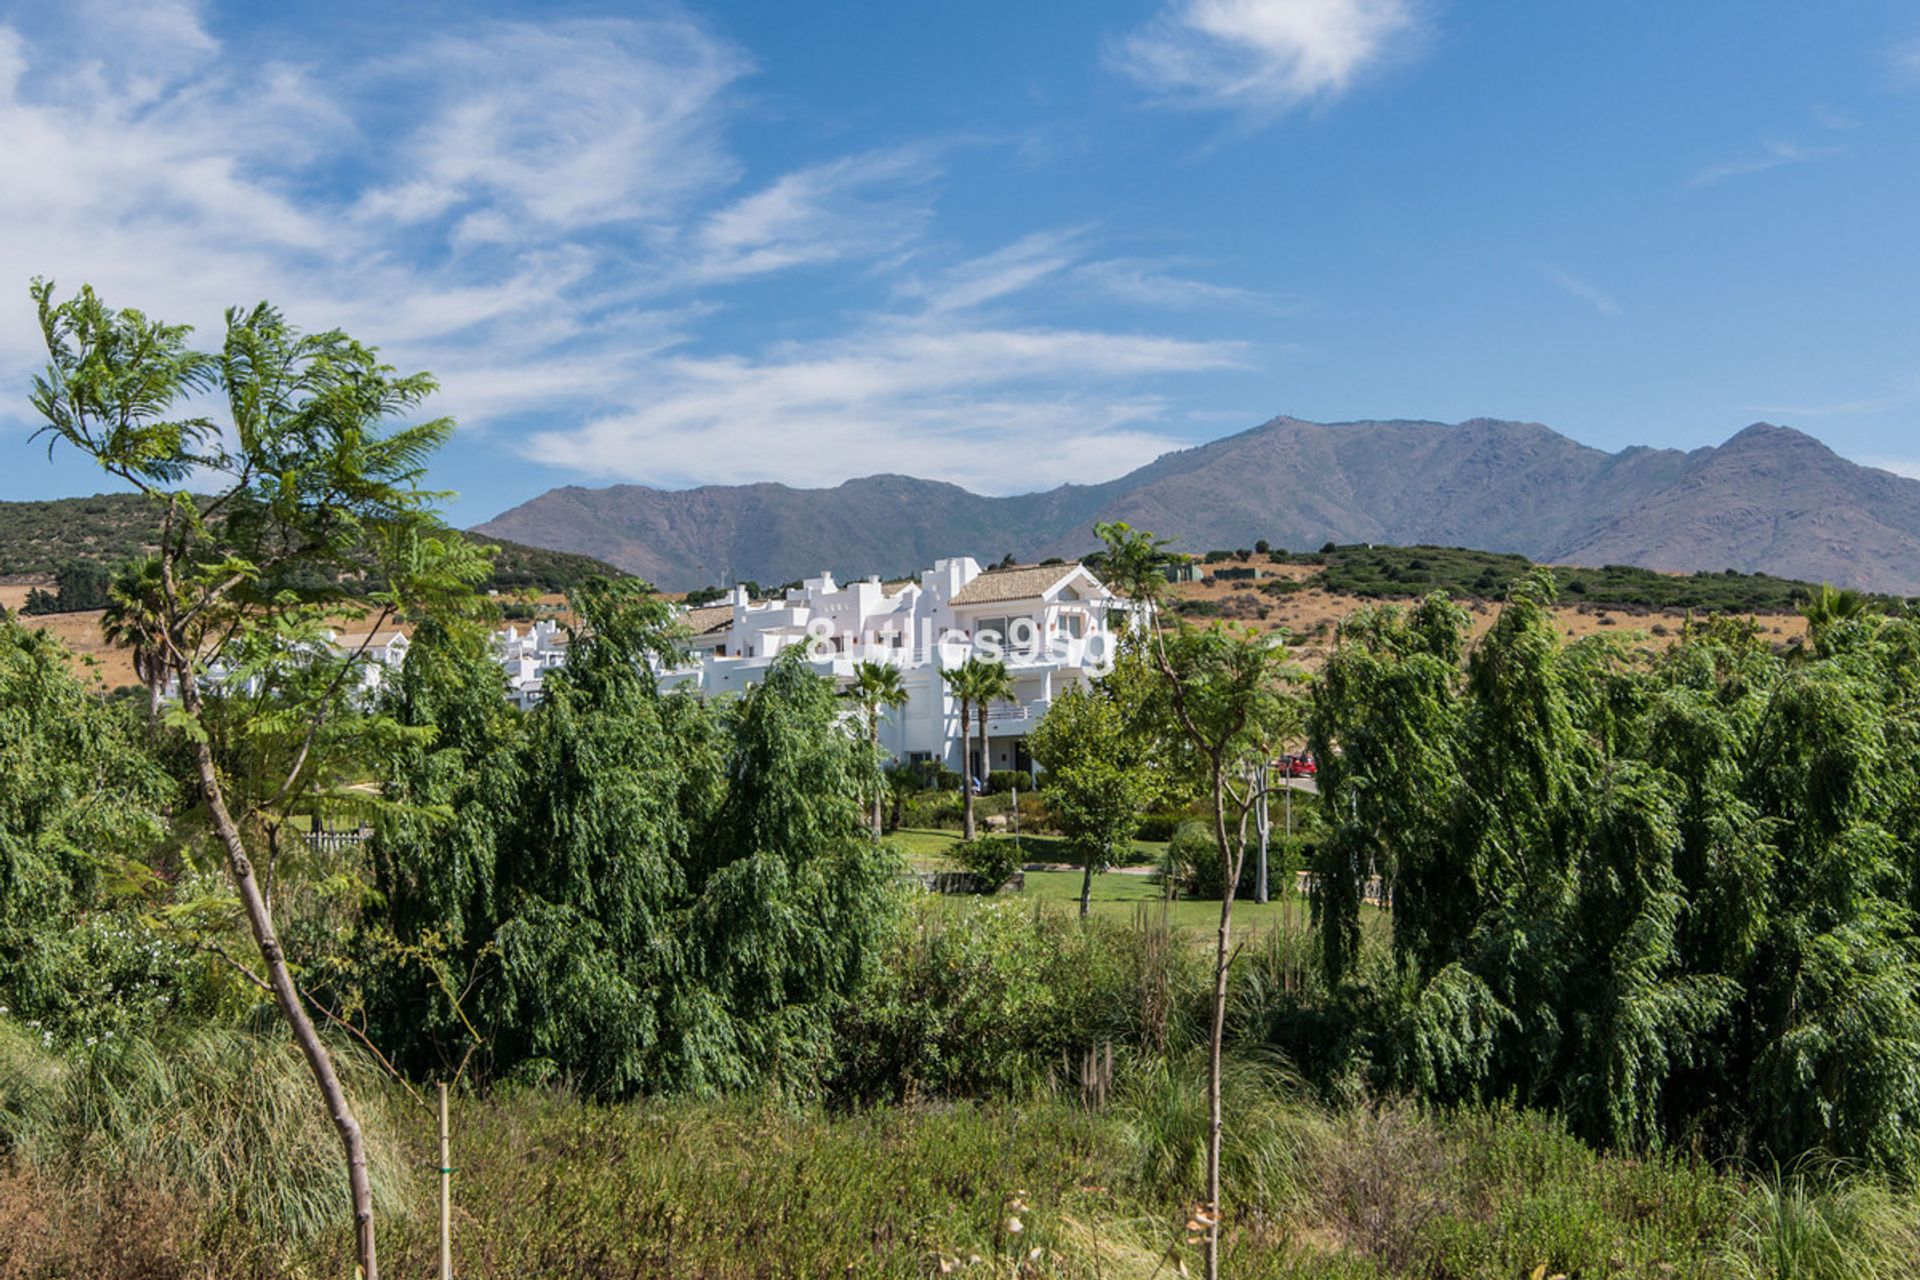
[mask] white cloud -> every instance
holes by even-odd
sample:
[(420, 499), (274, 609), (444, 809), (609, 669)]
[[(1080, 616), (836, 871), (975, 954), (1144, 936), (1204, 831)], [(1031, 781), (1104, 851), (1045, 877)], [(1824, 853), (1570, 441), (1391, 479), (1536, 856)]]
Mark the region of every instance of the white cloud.
[(889, 471), (944, 478), (987, 492), (1009, 492), (1119, 474), (1177, 445), (1144, 425), (1165, 412), (1160, 400), (1105, 385), (1155, 375), (1233, 368), (1245, 355), (1236, 345), (1074, 330), (1006, 329), (903, 320), (846, 338), (776, 349), (759, 357), (671, 357), (652, 364), (646, 381), (653, 393), (629, 409), (599, 417), (577, 429), (540, 432), (528, 441), (527, 453), (540, 461), (607, 477), (647, 480), (744, 482), (774, 475), (793, 484), (831, 484), (855, 475)]
[(1601, 313), (1611, 316), (1620, 314), (1621, 308), (1611, 295), (1597, 286), (1561, 268), (1549, 267), (1544, 270), (1549, 281), (1573, 297), (1585, 303)]
[(1172, 0), (1141, 29), (1122, 39), (1110, 52), (1111, 64), (1150, 90), (1178, 104), (1230, 108), (1265, 115), (1346, 93), (1363, 74), (1387, 58), (1407, 52), (1418, 41), (1422, 22), (1413, 0)]
[(218, 53), (219, 43), (205, 28), (201, 7), (195, 0), (77, 0), (67, 14), (76, 29), (111, 33), (111, 39), (88, 44), (87, 65), (115, 88), (136, 100), (149, 100), (211, 60)]
[(1864, 457), (1857, 460), (1860, 465), (1888, 471), (1907, 478), (1920, 480), (1920, 458)]
[(1688, 180), (1688, 186), (1699, 187), (1714, 185), (1729, 178), (1763, 172), (1784, 166), (1816, 162), (1844, 153), (1845, 148), (1840, 146), (1806, 146), (1790, 140), (1768, 141), (1759, 152), (1708, 165), (1695, 172)]
[(1257, 291), (1204, 281), (1177, 273), (1179, 263), (1140, 259), (1118, 258), (1084, 264), (1074, 270), (1075, 277), (1102, 293), (1117, 300), (1151, 306), (1178, 309), (1245, 308), (1270, 309), (1276, 305), (1275, 299)]
[(1920, 83), (1920, 37), (1895, 46), (1890, 52), (1890, 58), (1896, 83), (1905, 88)]
[(743, 56), (690, 21), (661, 19), (504, 26), (436, 40), (381, 69), (389, 76), (422, 77), (431, 99), (426, 120), (396, 152), (405, 181), (369, 193), (361, 206), (367, 216), (414, 222), (478, 203), (557, 234), (612, 222), (670, 217), (691, 197), (710, 192), (734, 178), (737, 167), (722, 143), (723, 91), (750, 68)]
[[(404, 368), (432, 368), (444, 388), (434, 405), (472, 429), (513, 420), (526, 456), (590, 475), (668, 483), (777, 479), (820, 484), (888, 468), (1002, 490), (1115, 475), (1171, 447), (1160, 380), (1243, 363), (1240, 347), (1096, 327), (1040, 327), (1015, 306), (1049, 282), (1170, 307), (1236, 302), (1241, 292), (1181, 278), (1164, 264), (1092, 259), (1085, 228), (1032, 233), (988, 254), (959, 259), (930, 236), (940, 170), (934, 146), (912, 145), (802, 163), (749, 184), (727, 136), (748, 58), (689, 19), (483, 26), (397, 50), (368, 65), (234, 57), (209, 35), (190, 4), (150, 6), (128, 31), (153, 52), (154, 75), (133, 78), (104, 55), (0, 28), (0, 377), (15, 381), (44, 357), (23, 290), (32, 275), (94, 284), (111, 303), (194, 324), (213, 342), (224, 307), (270, 297), (300, 325), (345, 327)], [(865, 309), (812, 317), (823, 337), (729, 351), (712, 326), (733, 306), (728, 290), (781, 271), (832, 264), (849, 277), (887, 270)]]
[(1909, 377), (1896, 381), (1894, 389), (1877, 394), (1820, 402), (1750, 406), (1751, 411), (1785, 419), (1813, 417), (1840, 417), (1886, 413), (1907, 408), (1920, 402), (1920, 378)]
[(901, 285), (903, 295), (923, 298), (928, 311), (935, 313), (969, 310), (1026, 291), (1069, 270), (1081, 256), (1081, 228), (1031, 233), (1000, 249), (953, 265), (930, 281), (910, 280)]
[(695, 256), (685, 269), (686, 278), (701, 283), (737, 279), (795, 267), (858, 258), (882, 257), (918, 237), (932, 216), (928, 202), (910, 195), (937, 174), (921, 149), (909, 148), (848, 158), (796, 170), (707, 216), (692, 234)]

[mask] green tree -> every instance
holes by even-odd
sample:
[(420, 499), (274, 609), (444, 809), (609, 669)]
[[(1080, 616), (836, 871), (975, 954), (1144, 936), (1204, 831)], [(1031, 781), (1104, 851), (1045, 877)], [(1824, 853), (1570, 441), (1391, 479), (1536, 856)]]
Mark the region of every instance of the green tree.
[(1158, 625), (1166, 600), (1163, 543), (1121, 521), (1095, 526), (1105, 545), (1103, 569), (1107, 582), (1135, 604), (1145, 646), (1158, 673), (1169, 724), (1188, 743), (1210, 802), (1224, 885), (1214, 958), (1209, 1031), (1207, 1189), (1206, 1263), (1209, 1280), (1219, 1275), (1219, 1217), (1221, 1205), (1222, 1067), (1234, 894), (1246, 856), (1257, 773), (1297, 729), (1294, 703), (1283, 689), (1293, 675), (1281, 637), (1217, 627), (1202, 631), (1180, 622), (1171, 629)]
[(981, 778), (983, 783), (992, 771), (991, 745), (989, 734), (989, 716), (992, 705), (996, 703), (1009, 703), (1016, 700), (1016, 688), (1011, 674), (1002, 661), (976, 658), (968, 661), (978, 665), (972, 688), (974, 709), (977, 720), (981, 751)]
[(988, 704), (1002, 695), (1001, 691), (1010, 687), (1004, 666), (972, 655), (960, 664), (941, 673), (949, 694), (957, 701), (962, 740), (963, 840), (973, 840), (976, 835), (974, 796), (974, 775), (971, 750), (974, 715), (979, 715), (985, 765), (985, 721)]
[(90, 611), (104, 608), (108, 605), (109, 576), (106, 567), (94, 561), (77, 561), (61, 566), (56, 575), (60, 612)]
[(1155, 741), (1140, 729), (1137, 709), (1121, 702), (1124, 681), (1111, 686), (1104, 681), (1091, 686), (1074, 686), (1055, 698), (1043, 719), (1028, 736), (1029, 748), (1043, 770), (1042, 789), (1048, 808), (1084, 867), (1079, 914), (1089, 915), (1093, 876), (1114, 862), (1138, 830), (1141, 814), (1156, 802), (1162, 786), (1148, 753)]
[(881, 721), (888, 710), (905, 706), (909, 698), (899, 668), (890, 664), (863, 660), (856, 665), (853, 680), (843, 693), (858, 709), (865, 723), (874, 772), (867, 783), (872, 799), (871, 809), (873, 838), (877, 843), (883, 835), (883, 785), (878, 773), (880, 757), (879, 732)]
[(1849, 588), (1836, 589), (1829, 583), (1823, 583), (1818, 592), (1801, 607), (1802, 616), (1807, 620), (1809, 636), (1817, 650), (1821, 648), (1834, 629), (1844, 623), (1860, 617), (1871, 609), (1871, 602), (1863, 592)]
[(148, 719), (158, 723), (167, 674), (164, 622), (165, 594), (158, 557), (149, 557), (124, 564), (112, 577), (108, 589), (108, 599), (101, 623), (102, 635), (109, 644), (128, 649), (136, 674), (148, 691)]
[[(326, 626), (342, 610), (369, 612), (377, 629), (399, 613), (460, 606), (486, 568), (483, 556), (439, 525), (421, 478), (425, 462), (452, 430), (447, 419), (395, 425), (413, 415), (434, 387), (430, 376), (400, 375), (342, 332), (302, 334), (269, 305), (227, 312), (225, 341), (218, 355), (193, 350), (187, 328), (108, 308), (90, 289), (56, 303), (51, 283), (35, 280), (32, 291), (50, 360), (31, 391), (45, 434), (72, 447), (150, 500), (160, 512), (158, 625), (163, 675), (179, 682), (181, 704), (166, 720), (179, 737), (261, 962), (255, 985), (272, 994), (307, 1062), (346, 1155), (358, 1261), (366, 1280), (377, 1278), (373, 1206), (361, 1127), (293, 974), (249, 845), (249, 831), (272, 830), (308, 794), (327, 749), (358, 736), (341, 722), (365, 653), (335, 653)], [(285, 775), (234, 794), (230, 764), (255, 732), (284, 746)], [(226, 430), (185, 410), (191, 394), (216, 392), (230, 421)], [(227, 683), (209, 685), (205, 675), (215, 658), (231, 663)], [(347, 577), (379, 585), (361, 599), (338, 584)], [(202, 501), (183, 486), (212, 492)]]
[(123, 1030), (139, 1029), (182, 993), (168, 981), (132, 981), (135, 963), (159, 952), (139, 915), (162, 904), (163, 881), (146, 867), (166, 835), (166, 811), (178, 798), (165, 773), (133, 732), (123, 708), (88, 692), (69, 670), (69, 655), (51, 634), (0, 618), (0, 779), (0, 942), (0, 1003), (21, 1023), (35, 1023), (48, 1038), (68, 1039), (120, 1025)]

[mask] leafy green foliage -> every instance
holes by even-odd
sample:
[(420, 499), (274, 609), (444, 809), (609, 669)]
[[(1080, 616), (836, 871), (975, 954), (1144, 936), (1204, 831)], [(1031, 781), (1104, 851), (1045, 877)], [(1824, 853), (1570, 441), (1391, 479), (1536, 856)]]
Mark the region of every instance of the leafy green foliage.
[[(394, 709), (431, 732), (435, 748), (414, 752), (386, 783), (390, 798), (428, 816), (384, 825), (373, 845), (386, 900), (384, 932), (423, 958), (422, 971), (386, 989), (379, 1024), (412, 1062), (459, 1062), (476, 1036), (491, 1076), (560, 1077), (596, 1094), (734, 1088), (763, 1081), (803, 1089), (830, 1053), (831, 1017), (861, 981), (890, 918), (891, 863), (864, 832), (859, 793), (870, 768), (866, 745), (841, 729), (831, 684), (812, 675), (797, 650), (744, 697), (722, 708), (658, 691), (638, 659), (671, 641), (670, 616), (660, 600), (617, 582), (583, 595), (590, 630), (575, 635), (567, 667), (550, 676), (542, 705), (524, 718), (505, 711), (481, 648), (454, 635), (425, 635), (409, 655)], [(473, 974), (467, 1006), (452, 1000)]]
[(1156, 758), (1162, 743), (1150, 702), (1153, 696), (1152, 683), (1137, 645), (1133, 645), (1111, 671), (1092, 686), (1072, 686), (1058, 696), (1027, 740), (1034, 758), (1044, 770), (1042, 795), (1051, 816), (1084, 869), (1083, 913), (1093, 876), (1120, 859), (1139, 829), (1141, 815), (1158, 802), (1167, 785)]
[(963, 868), (980, 879), (983, 892), (996, 892), (1020, 870), (1024, 860), (1018, 842), (1008, 837), (982, 836), (975, 839), (958, 842), (952, 848), (950, 854)]
[(1817, 659), (1789, 661), (1769, 653), (1748, 629), (1720, 623), (1692, 628), (1668, 655), (1635, 659), (1603, 639), (1562, 647), (1545, 612), (1554, 586), (1543, 574), (1521, 581), (1491, 632), (1462, 660), (1464, 620), (1436, 595), (1411, 613), (1391, 606), (1352, 619), (1315, 693), (1313, 732), (1329, 834), (1318, 867), (1322, 962), (1353, 1010), (1372, 979), (1356, 968), (1359, 896), (1373, 874), (1390, 894), (1399, 984), (1367, 1019), (1379, 1039), (1379, 1077), (1443, 1099), (1503, 1095), (1563, 1110), (1589, 1138), (1630, 1145), (1690, 1139), (1787, 1158), (1814, 1150), (1908, 1176), (1920, 1170), (1920, 941), (1912, 913), (1916, 863), (1910, 800), (1918, 791), (1913, 622), (1853, 609), (1825, 622)]
[(165, 885), (147, 868), (166, 832), (166, 812), (178, 793), (143, 745), (125, 706), (99, 701), (70, 673), (65, 654), (49, 636), (0, 619), (0, 779), (0, 935), (0, 1007), (49, 1044), (67, 1045), (152, 1025), (178, 1004), (205, 1012), (204, 962), (152, 928), (141, 915), (160, 898)]

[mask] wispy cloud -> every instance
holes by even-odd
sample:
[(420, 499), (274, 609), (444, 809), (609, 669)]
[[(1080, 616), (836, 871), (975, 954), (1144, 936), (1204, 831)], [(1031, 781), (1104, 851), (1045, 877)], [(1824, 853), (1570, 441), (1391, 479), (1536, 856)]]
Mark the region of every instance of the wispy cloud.
[(1236, 345), (1074, 330), (1003, 329), (935, 321), (881, 326), (830, 341), (777, 348), (753, 357), (677, 357), (656, 362), (648, 372), (652, 391), (645, 401), (572, 429), (536, 433), (526, 446), (534, 459), (602, 476), (672, 482), (764, 479), (766, 456), (782, 457), (781, 478), (799, 484), (829, 484), (865, 472), (896, 471), (940, 476), (985, 492), (1005, 492), (1109, 475), (1142, 464), (1173, 446), (1166, 435), (1149, 427), (1166, 412), (1159, 397), (1114, 389), (1114, 380), (1233, 367), (1245, 358)]
[(929, 280), (906, 280), (900, 285), (903, 296), (923, 298), (927, 311), (938, 314), (970, 309), (1024, 292), (1067, 271), (1085, 256), (1082, 241), (1087, 232), (1081, 227), (1031, 233), (1002, 248), (952, 265)]
[(1772, 417), (1789, 418), (1841, 417), (1892, 412), (1920, 403), (1920, 378), (1909, 378), (1890, 391), (1845, 399), (1806, 403), (1757, 405), (1748, 407), (1751, 411)]
[(1888, 471), (1907, 478), (1920, 480), (1920, 458), (1872, 457), (1863, 457), (1855, 460), (1861, 465)]
[(1195, 278), (1181, 272), (1184, 262), (1131, 258), (1115, 258), (1087, 263), (1075, 269), (1074, 276), (1105, 295), (1125, 302), (1175, 309), (1250, 308), (1272, 311), (1286, 305), (1298, 305), (1260, 292)]
[(1345, 93), (1369, 69), (1416, 46), (1423, 27), (1414, 0), (1170, 0), (1143, 28), (1124, 37), (1109, 50), (1109, 63), (1149, 90), (1174, 104), (1225, 108), (1266, 116)]
[(918, 193), (938, 172), (922, 148), (906, 148), (875, 154), (850, 157), (794, 171), (705, 217), (691, 236), (695, 256), (685, 269), (689, 279), (705, 282), (737, 279), (796, 267), (859, 258), (883, 257), (919, 237), (931, 218), (931, 207)]
[[(1243, 296), (1143, 260), (1103, 260), (1089, 228), (1038, 230), (987, 254), (962, 255), (932, 233), (942, 174), (938, 145), (916, 142), (753, 172), (729, 141), (752, 59), (690, 17), (470, 26), (347, 67), (226, 50), (185, 0), (166, 0), (48, 37), (0, 24), (0, 286), (46, 273), (68, 288), (88, 280), (111, 301), (214, 330), (224, 306), (271, 297), (298, 323), (346, 327), (403, 366), (433, 368), (444, 387), (438, 406), (531, 458), (589, 476), (669, 483), (771, 479), (823, 484), (874, 470), (904, 470), (999, 490), (1114, 475), (1171, 447), (1165, 380), (1245, 364), (1244, 348), (1106, 325), (1037, 323), (1039, 289), (1054, 284), (1160, 306), (1224, 305)], [(813, 316), (806, 340), (744, 342), (717, 324), (759, 280), (824, 266), (870, 282), (870, 300)], [(17, 378), (42, 357), (28, 307), (0, 304), (0, 377)]]
[(1621, 313), (1621, 308), (1612, 295), (1592, 283), (1558, 267), (1546, 267), (1545, 272), (1546, 278), (1554, 285), (1602, 314), (1616, 316)]
[(1689, 177), (1687, 185), (1694, 187), (1710, 186), (1731, 178), (1763, 172), (1784, 166), (1811, 163), (1844, 154), (1845, 148), (1839, 145), (1809, 146), (1790, 140), (1774, 140), (1766, 143), (1760, 151), (1708, 165), (1698, 170)]
[(1888, 54), (1895, 82), (1903, 87), (1912, 87), (1920, 84), (1920, 36), (1895, 46)]

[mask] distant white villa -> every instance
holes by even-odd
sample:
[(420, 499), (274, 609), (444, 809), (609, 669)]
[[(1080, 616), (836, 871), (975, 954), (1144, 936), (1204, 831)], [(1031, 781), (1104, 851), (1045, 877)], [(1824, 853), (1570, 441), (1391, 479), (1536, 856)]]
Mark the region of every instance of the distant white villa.
[(529, 710), (543, 697), (545, 674), (566, 662), (568, 633), (551, 619), (541, 619), (523, 630), (512, 624), (494, 634), (492, 650), (506, 672), (509, 700), (522, 711)]
[[(939, 761), (949, 768), (982, 778), (988, 771), (1030, 768), (1024, 737), (1061, 692), (1103, 670), (1115, 651), (1116, 637), (1110, 616), (1126, 606), (1081, 563), (1026, 565), (984, 570), (969, 557), (939, 560), (915, 580), (883, 582), (877, 577), (840, 585), (825, 571), (777, 600), (752, 601), (740, 586), (726, 603), (688, 610), (682, 620), (693, 632), (692, 663), (660, 675), (663, 688), (692, 684), (708, 696), (739, 691), (760, 679), (776, 656), (792, 645), (809, 645), (814, 669), (845, 688), (861, 660), (888, 663), (900, 668), (909, 703), (887, 713), (881, 729), (881, 747), (897, 762)], [(1015, 683), (1016, 700), (989, 708), (986, 758), (975, 740), (972, 759), (962, 762), (958, 703), (948, 695), (940, 673), (976, 655), (1004, 661)]]
[[(691, 687), (707, 697), (740, 692), (762, 679), (777, 655), (795, 645), (807, 646), (812, 668), (844, 689), (863, 660), (899, 667), (909, 702), (885, 713), (880, 744), (893, 761), (934, 762), (978, 778), (997, 770), (1029, 770), (1025, 737), (1061, 692), (1104, 671), (1117, 647), (1114, 618), (1129, 608), (1079, 562), (983, 569), (969, 557), (939, 560), (915, 580), (883, 582), (877, 577), (840, 585), (825, 571), (777, 600), (754, 601), (738, 586), (725, 603), (685, 610), (679, 620), (692, 632), (688, 660), (656, 672), (662, 689)], [(547, 674), (567, 661), (569, 633), (550, 618), (495, 631), (492, 648), (506, 675), (507, 698), (527, 711), (542, 699)], [(1014, 682), (1015, 699), (989, 707), (985, 753), (976, 731), (972, 757), (963, 761), (959, 704), (948, 693), (941, 674), (976, 655), (1003, 662)], [(334, 655), (359, 654), (353, 687), (355, 700), (368, 702), (404, 662), (410, 641), (400, 629), (374, 634), (329, 632), (324, 646)], [(218, 658), (207, 669), (209, 684), (224, 683), (231, 672)]]

